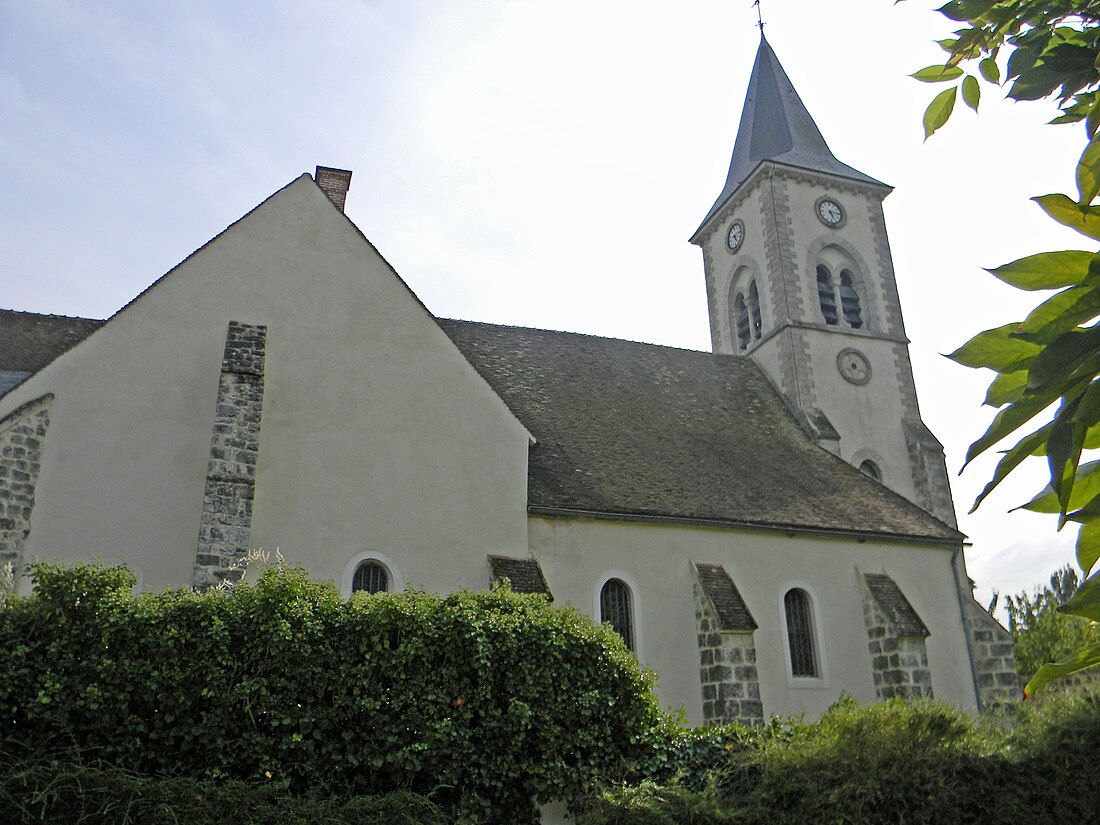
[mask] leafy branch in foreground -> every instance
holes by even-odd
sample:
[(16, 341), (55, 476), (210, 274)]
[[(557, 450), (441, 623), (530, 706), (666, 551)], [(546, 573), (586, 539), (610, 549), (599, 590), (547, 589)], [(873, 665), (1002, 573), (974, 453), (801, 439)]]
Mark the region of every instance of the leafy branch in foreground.
[[(1041, 252), (988, 271), (1003, 282), (1026, 291), (1057, 290), (1033, 309), (1026, 319), (980, 333), (948, 357), (966, 366), (991, 369), (996, 373), (983, 402), (999, 410), (989, 428), (968, 448), (966, 464), (1012, 435), (1018, 440), (1003, 453), (991, 479), (974, 503), (975, 509), (1004, 478), (1030, 456), (1046, 457), (1050, 478), (1049, 488), (1025, 505), (1025, 509), (1057, 514), (1059, 530), (1068, 522), (1081, 524), (1075, 553), (1085, 580), (1059, 611), (1093, 622), (1100, 621), (1100, 573), (1092, 573), (1100, 556), (1100, 461), (1082, 462), (1084, 451), (1100, 448), (1100, 255), (1093, 249)], [(949, 120), (958, 97), (977, 112), (983, 83), (1005, 88), (1007, 97), (1016, 101), (1056, 100), (1060, 112), (1052, 124), (1082, 123), (1086, 142), (1076, 165), (1077, 197), (1050, 193), (1033, 199), (1052, 220), (1076, 230), (1094, 243), (1100, 240), (1100, 133), (1100, 0), (952, 0), (938, 10), (963, 26), (939, 45), (949, 54), (944, 64), (925, 67), (912, 76), (921, 82), (953, 84), (933, 98), (923, 117), (926, 140)], [(1042, 666), (1024, 689), (1027, 696), (1057, 677), (1100, 665), (1100, 644), (1089, 644), (1061, 662)]]

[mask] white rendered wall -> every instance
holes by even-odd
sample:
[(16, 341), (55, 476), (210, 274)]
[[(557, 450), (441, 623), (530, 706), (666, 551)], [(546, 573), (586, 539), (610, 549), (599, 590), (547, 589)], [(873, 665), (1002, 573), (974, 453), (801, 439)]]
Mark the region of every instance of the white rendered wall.
[[(702, 705), (692, 592), (692, 562), (723, 564), (760, 627), (755, 633), (759, 682), (766, 716), (804, 712), (815, 719), (846, 690), (862, 703), (876, 701), (862, 605), (862, 592), (857, 572), (884, 572), (892, 577), (930, 630), (927, 649), (935, 696), (974, 711), (974, 689), (951, 563), (952, 549), (938, 546), (835, 539), (822, 537), (689, 526), (533, 517), (529, 529), (530, 541), (558, 603), (567, 603), (593, 617), (592, 586), (610, 569), (624, 570), (638, 583), (643, 643), (638, 655), (642, 663), (658, 672), (660, 700), (669, 708), (684, 707), (692, 724), (702, 723)], [(806, 586), (814, 600), (815, 616), (823, 648), (819, 653), (827, 679), (811, 686), (793, 686), (787, 674), (787, 641), (783, 634), (781, 597), (789, 586)]]
[(339, 583), (348, 559), (367, 550), (398, 558), (405, 583), (449, 588), (486, 586), (485, 554), (522, 555), (526, 550), (526, 462), (529, 436), (384, 261), (307, 176), (302, 176), (201, 249), (85, 341), (0, 400), (0, 416), (47, 391), (55, 393), (26, 556), (124, 559), (142, 569), (144, 587), (187, 586), (191, 581), (222, 353), (229, 320), (268, 326), (265, 385), (251, 545), (280, 550), (290, 562), (303, 562), (312, 575)]

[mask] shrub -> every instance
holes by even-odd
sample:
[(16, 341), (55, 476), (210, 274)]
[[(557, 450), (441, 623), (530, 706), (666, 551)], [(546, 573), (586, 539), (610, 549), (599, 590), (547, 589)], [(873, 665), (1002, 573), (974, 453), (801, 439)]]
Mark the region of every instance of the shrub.
[(299, 793), (374, 795), (403, 790), (426, 795), (451, 814), (469, 821), (523, 821), (534, 816), (532, 802), (571, 797), (596, 780), (655, 765), (671, 726), (652, 695), (652, 681), (614, 633), (567, 609), (552, 608), (544, 598), (499, 590), (440, 598), (417, 592), (340, 598), (333, 587), (309, 580), (301, 571), (278, 566), (265, 571), (257, 584), (201, 594), (179, 591), (131, 598), (132, 577), (123, 568), (36, 566), (35, 591), (0, 606), (0, 721), (4, 735), (14, 742), (74, 745), (84, 758), (139, 774), (253, 782)]

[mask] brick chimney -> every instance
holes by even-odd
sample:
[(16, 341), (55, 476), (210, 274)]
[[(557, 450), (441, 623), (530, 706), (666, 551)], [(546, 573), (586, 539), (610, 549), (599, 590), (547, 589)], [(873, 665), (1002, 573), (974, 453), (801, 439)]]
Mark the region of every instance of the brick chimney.
[(316, 166), (315, 182), (325, 193), (342, 213), (345, 207), (346, 196), (350, 186), (352, 171), (320, 166)]

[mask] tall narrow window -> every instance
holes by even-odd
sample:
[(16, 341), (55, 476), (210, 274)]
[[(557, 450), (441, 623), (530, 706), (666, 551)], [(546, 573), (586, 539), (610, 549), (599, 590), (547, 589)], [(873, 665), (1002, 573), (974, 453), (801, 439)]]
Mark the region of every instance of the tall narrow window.
[(389, 575), (385, 567), (377, 561), (369, 560), (359, 565), (355, 571), (352, 583), (352, 592), (362, 591), (371, 594), (379, 592), (387, 592), (389, 588)]
[(816, 269), (817, 277), (817, 285), (820, 308), (826, 324), (831, 325), (837, 325), (838, 317), (835, 293), (831, 274), (827, 267), (819, 264)]
[(760, 308), (758, 291), (755, 279), (749, 284), (748, 299), (748, 303), (751, 319), (752, 337), (757, 340), (761, 339), (762, 327), (761, 312)]
[(634, 626), (632, 612), (632, 601), (629, 587), (619, 579), (609, 579), (603, 586), (600, 596), (601, 623), (610, 623), (612, 627), (623, 639), (628, 649), (634, 651)]
[(735, 299), (735, 311), (736, 327), (739, 349), (745, 351), (750, 341), (750, 326), (749, 315), (744, 296), (739, 292)]
[(798, 588), (787, 591), (784, 600), (792, 677), (818, 677), (819, 673), (814, 638), (812, 610), (809, 598), (806, 592)]
[(861, 313), (860, 297), (855, 287), (854, 276), (848, 269), (840, 271), (840, 296), (843, 315), (846, 322), (853, 328), (860, 328), (863, 324)]

